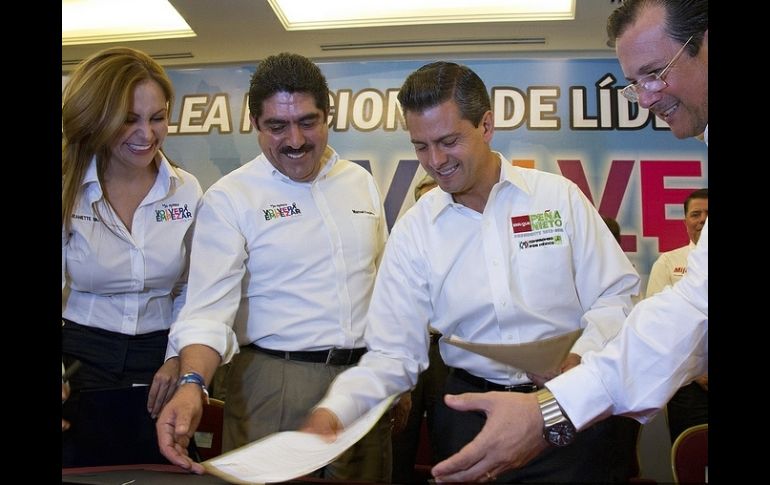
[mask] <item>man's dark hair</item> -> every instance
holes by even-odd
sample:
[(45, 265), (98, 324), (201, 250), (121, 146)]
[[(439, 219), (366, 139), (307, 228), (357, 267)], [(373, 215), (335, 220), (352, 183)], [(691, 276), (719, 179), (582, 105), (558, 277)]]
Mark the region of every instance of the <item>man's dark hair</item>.
[(318, 67), (304, 56), (285, 52), (275, 55), (271, 55), (260, 62), (256, 71), (251, 78), (249, 93), (249, 107), (250, 113), (257, 121), (261, 115), (264, 101), (279, 92), (296, 93), (294, 92), (309, 93), (314, 97), (317, 108), (323, 111), (324, 115), (329, 115), (329, 89), (326, 79)]
[(411, 111), (419, 113), (452, 99), (457, 103), (462, 118), (470, 121), (475, 127), (479, 126), (485, 112), (491, 110), (491, 104), (488, 92), (483, 82), (477, 74), (466, 66), (450, 62), (438, 61), (423, 66), (409, 75), (404, 82), (398, 94), (398, 99), (404, 113)]
[(686, 217), (686, 213), (687, 215), (689, 205), (691, 200), (696, 199), (708, 199), (708, 188), (703, 188), (694, 191), (685, 199), (684, 204), (684, 212)]
[(640, 13), (647, 8), (655, 6), (663, 6), (667, 12), (665, 30), (669, 37), (681, 44), (685, 43), (689, 37), (693, 37), (686, 49), (690, 56), (696, 56), (702, 43), (704, 33), (708, 28), (708, 0), (625, 0), (609, 17), (607, 23), (608, 45), (614, 46), (616, 39), (624, 33), (626, 29), (636, 21)]

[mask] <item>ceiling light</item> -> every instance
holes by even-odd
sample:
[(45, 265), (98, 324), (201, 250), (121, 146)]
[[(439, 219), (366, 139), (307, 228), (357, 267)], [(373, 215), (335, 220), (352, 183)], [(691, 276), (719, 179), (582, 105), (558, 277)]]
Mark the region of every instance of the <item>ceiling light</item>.
[(187, 37), (192, 37), (196, 35), (187, 23), (167, 0), (62, 0), (62, 45), (72, 45)]
[(566, 20), (575, 19), (575, 0), (390, 0), (379, 2), (360, 0), (328, 0), (312, 2), (305, 0), (267, 0), (286, 30), (300, 30), (401, 25), (489, 22)]

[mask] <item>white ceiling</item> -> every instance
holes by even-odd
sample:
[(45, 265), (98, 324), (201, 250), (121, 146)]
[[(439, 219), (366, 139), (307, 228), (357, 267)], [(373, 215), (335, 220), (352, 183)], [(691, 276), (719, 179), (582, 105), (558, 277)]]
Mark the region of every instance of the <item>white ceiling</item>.
[[(272, 54), (284, 51), (295, 52), (316, 60), (338, 60), (386, 58), (421, 59), (488, 57), (506, 56), (513, 52), (526, 56), (534, 56), (603, 57), (613, 56), (612, 50), (606, 45), (605, 25), (607, 17), (618, 4), (617, 0), (576, 0), (576, 19), (571, 21), (457, 24), (363, 28), (309, 31), (285, 31), (266, 0), (169, 0), (198, 35), (191, 38), (126, 42), (121, 44), (145, 51), (167, 66), (254, 62)], [(102, 44), (62, 47), (62, 71), (69, 71), (79, 61), (94, 52), (116, 44)], [(516, 39), (541, 39), (539, 44), (515, 44)], [(354, 48), (334, 48), (340, 45), (359, 44)], [(367, 43), (376, 43), (381, 46), (360, 46)]]

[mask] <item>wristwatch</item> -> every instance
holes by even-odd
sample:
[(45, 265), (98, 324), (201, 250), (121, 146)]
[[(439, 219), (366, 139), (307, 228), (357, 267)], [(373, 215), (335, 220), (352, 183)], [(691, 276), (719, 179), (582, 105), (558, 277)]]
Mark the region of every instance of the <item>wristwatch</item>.
[(543, 436), (546, 441), (553, 446), (562, 447), (566, 446), (572, 443), (577, 433), (575, 427), (564, 413), (550, 390), (544, 388), (537, 391), (536, 395), (543, 418), (544, 422)]

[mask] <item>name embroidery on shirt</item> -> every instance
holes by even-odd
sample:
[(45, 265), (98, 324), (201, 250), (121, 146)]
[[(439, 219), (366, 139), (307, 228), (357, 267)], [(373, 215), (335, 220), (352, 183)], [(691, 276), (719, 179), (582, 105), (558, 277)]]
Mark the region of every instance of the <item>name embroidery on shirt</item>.
[(675, 275), (682, 276), (686, 273), (686, 267), (675, 267), (673, 271), (674, 276)]
[(512, 228), (514, 234), (521, 233), (530, 232), (562, 226), (562, 220), (558, 210), (547, 210), (540, 213), (511, 217)]
[(76, 214), (72, 214), (72, 219), (73, 219), (92, 222), (97, 222), (99, 221), (97, 217), (95, 216), (84, 215)]
[(156, 218), (156, 222), (163, 222), (189, 219), (193, 217), (192, 213), (188, 208), (187, 203), (182, 206), (177, 203), (169, 203), (171, 204), (162, 203), (163, 209), (155, 209)]
[(263, 209), (264, 217), (267, 222), (273, 219), (290, 217), (294, 216), (301, 215), (301, 210), (297, 206), (295, 202), (290, 205), (286, 203), (278, 204), (271, 204), (269, 209)]
[(367, 210), (360, 210), (352, 209), (352, 213), (355, 214), (362, 214), (375, 215), (375, 213), (371, 211)]

